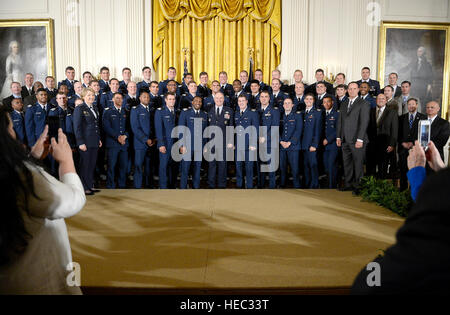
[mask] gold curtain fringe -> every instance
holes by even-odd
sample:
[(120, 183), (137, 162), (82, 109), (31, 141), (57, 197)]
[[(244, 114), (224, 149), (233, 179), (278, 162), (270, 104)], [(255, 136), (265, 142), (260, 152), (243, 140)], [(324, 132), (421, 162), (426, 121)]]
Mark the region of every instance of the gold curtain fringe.
[(199, 72), (206, 71), (210, 74), (210, 78), (217, 78), (220, 71), (224, 70), (228, 72), (230, 80), (239, 77), (240, 70), (249, 68), (249, 53), (247, 48), (251, 47), (255, 49), (255, 68), (262, 68), (264, 72), (264, 79), (267, 83), (270, 78), (270, 71), (274, 69), (279, 65), (281, 57), (281, 0), (155, 0), (153, 10), (154, 31), (153, 50), (153, 66), (159, 75), (159, 79), (164, 79), (168, 67), (173, 66), (179, 69), (177, 79), (181, 80), (184, 59), (182, 48), (187, 47), (191, 50), (189, 68), (197, 80)]

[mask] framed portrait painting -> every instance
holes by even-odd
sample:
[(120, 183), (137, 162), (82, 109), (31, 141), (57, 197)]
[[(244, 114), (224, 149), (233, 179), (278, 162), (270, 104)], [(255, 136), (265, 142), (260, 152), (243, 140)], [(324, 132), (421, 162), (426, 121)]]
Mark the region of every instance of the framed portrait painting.
[(53, 28), (53, 20), (49, 19), (35, 19), (31, 20), (0, 20), (0, 90), (0, 99), (11, 95), (10, 86), (11, 82), (16, 81), (24, 85), (24, 77), (26, 73), (33, 73), (35, 81), (40, 81), (44, 83), (45, 77), (49, 75), (54, 75), (54, 71)]
[(449, 67), (450, 49), (450, 24), (436, 24), (393, 22), (383, 22), (380, 29), (379, 72), (378, 70), (380, 84), (384, 87), (389, 84), (389, 74), (394, 73), (398, 73), (398, 86), (404, 81), (411, 81), (411, 87), (410, 96), (420, 99), (420, 109), (424, 114), (426, 105), (429, 101), (437, 101), (441, 106), (441, 113), (443, 118), (448, 119), (450, 101), (449, 89), (450, 79)]

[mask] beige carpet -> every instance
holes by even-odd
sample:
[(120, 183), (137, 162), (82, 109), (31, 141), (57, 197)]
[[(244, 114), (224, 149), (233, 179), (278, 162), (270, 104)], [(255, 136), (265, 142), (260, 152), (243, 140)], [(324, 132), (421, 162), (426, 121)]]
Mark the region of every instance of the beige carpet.
[(78, 215), (67, 221), (74, 261), (80, 263), (82, 287), (86, 290), (97, 288), (124, 290), (150, 289), (205, 290), (223, 289), (232, 290), (294, 290), (350, 287), (356, 274), (369, 262), (395, 241), (395, 233), (404, 222), (401, 218), (383, 208), (364, 202), (348, 193), (325, 190), (312, 191), (300, 190), (256, 190), (248, 191), (236, 190), (164, 191), (104, 190), (99, 194), (89, 198), (87, 205)]

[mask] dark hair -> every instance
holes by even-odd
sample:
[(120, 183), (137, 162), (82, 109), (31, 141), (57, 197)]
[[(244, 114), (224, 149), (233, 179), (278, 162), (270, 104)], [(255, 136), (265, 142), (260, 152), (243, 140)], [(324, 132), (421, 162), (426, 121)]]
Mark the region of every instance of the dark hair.
[(185, 79), (187, 76), (192, 76), (193, 78), (193, 74), (191, 73), (186, 73), (184, 76)]
[(85, 71), (82, 76), (84, 78), (85, 75), (88, 74), (92, 76), (92, 73), (88, 71)]
[(411, 86), (411, 82), (409, 81), (404, 81), (400, 84), (402, 85), (405, 84), (409, 84), (407, 85)]
[(174, 67), (170, 67), (169, 66), (168, 71), (173, 70), (177, 71), (176, 70), (176, 68)]
[(340, 88), (344, 88), (342, 89), (346, 90), (348, 89), (348, 86), (344, 84), (341, 84), (337, 86), (336, 89)]
[(394, 72), (393, 72), (389, 74), (389, 76), (393, 74), (398, 78), (398, 73)]
[(119, 95), (123, 97), (123, 94), (119, 92), (117, 92), (113, 94), (113, 98), (117, 95)]
[(256, 72), (254, 73), (259, 72), (263, 73), (264, 72), (260, 69), (258, 69), (254, 71)]
[(324, 74), (324, 70), (322, 69), (317, 69), (315, 73), (316, 73), (316, 74), (320, 72), (320, 73)]
[(407, 101), (407, 105), (410, 101), (414, 101), (416, 104), (417, 106), (419, 103), (418, 99), (414, 98), (409, 98)]
[(344, 73), (339, 73), (335, 76), (337, 77), (340, 76), (340, 75), (344, 77), (345, 80), (346, 76)]
[(150, 87), (152, 84), (155, 84), (159, 86), (159, 83), (156, 81), (151, 81), (150, 83)]
[(117, 81), (120, 85), (120, 81), (116, 78), (112, 78), (111, 80), (110, 78), (110, 83), (113, 81)]
[(122, 73), (127, 70), (131, 72), (131, 69), (127, 67), (126, 67), (122, 69)]
[(68, 66), (67, 68), (66, 66), (65, 72), (69, 71), (67, 70), (74, 71), (76, 70), (71, 66)]
[(331, 103), (334, 103), (333, 98), (330, 96), (325, 96), (323, 99), (323, 100), (328, 99), (332, 100), (331, 101)]
[(307, 93), (305, 96), (305, 100), (306, 98), (306, 97), (310, 96), (314, 98), (312, 99), (315, 99), (315, 95), (312, 93)]
[(147, 66), (145, 66), (144, 68), (143, 66), (142, 72), (143, 72), (148, 69), (149, 70), (151, 70), (151, 68)]
[(239, 82), (242, 86), (242, 82), (239, 80), (237, 79), (233, 81), (233, 86), (234, 84), (235, 83)]
[(365, 82), (361, 82), (359, 85), (360, 88), (362, 85), (367, 85), (370, 89), (370, 87), (369, 83)]
[(258, 80), (252, 80), (251, 82), (250, 80), (250, 85), (253, 84), (257, 84), (259, 87), (260, 83)]
[(100, 69), (100, 73), (106, 70), (107, 71), (109, 72), (110, 71), (108, 67), (105, 66)]
[[(259, 93), (261, 94), (259, 95), (266, 94), (270, 97), (270, 95), (269, 91), (265, 90)], [(289, 96), (288, 98), (290, 98)]]
[[(8, 131), (11, 122), (6, 108), (0, 107), (0, 188), (2, 204), (2, 218), (0, 221), (0, 265), (4, 265), (10, 262), (14, 256), (22, 254), (28, 245), (28, 241), (32, 237), (26, 229), (21, 210), (29, 215), (29, 200), (31, 196), (38, 198), (35, 193), (32, 174), (25, 163), (32, 163), (25, 150), (22, 145), (16, 140), (12, 138)], [(18, 205), (18, 196), (23, 196), (24, 199), (23, 208)]]
[(390, 88), (392, 92), (394, 91), (393, 87), (389, 85), (385, 86), (384, 90), (386, 90), (386, 88)]
[(239, 99), (243, 98), (247, 100), (248, 101), (247, 97), (243, 94), (242, 94), (237, 98)]
[(199, 75), (199, 78), (205, 75), (208, 75), (208, 73), (203, 71), (203, 73), (202, 71)]
[(99, 83), (100, 82), (96, 79), (94, 79), (89, 82), (89, 86), (93, 84), (91, 83), (95, 83), (95, 82)]
[(45, 92), (47, 95), (47, 91), (43, 88), (39, 88), (36, 92), (37, 95), (39, 92)]
[(320, 85), (324, 85), (322, 86), (326, 87), (326, 85), (324, 81), (320, 81), (322, 82), (318, 82), (316, 85), (316, 87)]
[(362, 71), (365, 70), (369, 70), (370, 73), (371, 69), (368, 67), (364, 67), (363, 66)]

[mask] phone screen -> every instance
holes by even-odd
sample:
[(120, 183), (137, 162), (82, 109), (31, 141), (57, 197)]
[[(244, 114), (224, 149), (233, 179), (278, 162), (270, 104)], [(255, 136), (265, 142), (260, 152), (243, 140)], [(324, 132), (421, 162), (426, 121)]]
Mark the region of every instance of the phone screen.
[(47, 117), (47, 123), (49, 127), (48, 136), (49, 134), (49, 139), (55, 138), (55, 140), (58, 140), (58, 131), (60, 127), (60, 121), (59, 117), (55, 116), (51, 116), (53, 117)]
[(430, 134), (431, 126), (429, 122), (427, 121), (425, 121), (420, 123), (419, 137), (420, 141), (422, 147), (427, 148), (430, 141)]

